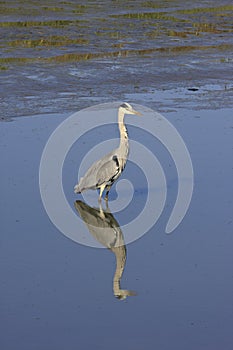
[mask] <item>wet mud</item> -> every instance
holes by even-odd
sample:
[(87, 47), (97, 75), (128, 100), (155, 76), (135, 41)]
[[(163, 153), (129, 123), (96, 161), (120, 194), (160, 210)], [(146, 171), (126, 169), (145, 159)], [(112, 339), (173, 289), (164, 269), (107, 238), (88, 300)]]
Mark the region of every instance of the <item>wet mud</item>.
[[(153, 2), (149, 1), (104, 1), (100, 2), (50, 1), (46, 6), (39, 1), (23, 2), (7, 2), (1, 1), (1, 36), (0, 44), (1, 104), (2, 117), (7, 117), (59, 112), (73, 112), (94, 103), (128, 99), (129, 95), (136, 102), (142, 103), (146, 100), (150, 107), (163, 110), (168, 108), (162, 97), (158, 102), (158, 96), (175, 93), (174, 97), (178, 106), (185, 105), (190, 108), (190, 99), (194, 108), (217, 108), (220, 102), (227, 107), (232, 106), (232, 70), (233, 66), (232, 15), (233, 6), (227, 1), (206, 1), (201, 4), (195, 1), (187, 5), (180, 1)], [(145, 94), (150, 96), (149, 102)]]

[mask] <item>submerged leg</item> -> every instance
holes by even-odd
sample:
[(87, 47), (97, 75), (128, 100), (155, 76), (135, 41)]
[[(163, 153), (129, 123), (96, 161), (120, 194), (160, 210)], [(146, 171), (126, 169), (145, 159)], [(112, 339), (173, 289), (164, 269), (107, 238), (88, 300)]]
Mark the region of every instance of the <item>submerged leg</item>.
[(98, 200), (100, 203), (101, 201), (102, 194), (105, 188), (105, 185), (102, 185), (100, 188), (100, 192)]
[(106, 194), (104, 199), (107, 201), (108, 201), (108, 195), (111, 188), (111, 185), (109, 185), (105, 188), (107, 188)]

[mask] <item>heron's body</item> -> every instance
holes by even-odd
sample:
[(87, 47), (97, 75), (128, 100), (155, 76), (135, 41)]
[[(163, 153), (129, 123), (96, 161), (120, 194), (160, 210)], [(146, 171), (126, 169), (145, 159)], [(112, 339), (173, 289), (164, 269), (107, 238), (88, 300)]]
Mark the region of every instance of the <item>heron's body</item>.
[(107, 189), (105, 198), (107, 201), (109, 191), (113, 183), (118, 179), (125, 167), (127, 161), (129, 150), (129, 144), (127, 130), (124, 124), (124, 114), (136, 114), (140, 115), (140, 113), (136, 111), (127, 103), (123, 103), (119, 108), (118, 113), (118, 123), (120, 135), (120, 142), (119, 147), (109, 153), (99, 160), (94, 163), (87, 171), (85, 175), (81, 178), (79, 182), (74, 188), (75, 193), (80, 193), (87, 190), (92, 189), (100, 189), (99, 201), (101, 200), (102, 194), (105, 189)]

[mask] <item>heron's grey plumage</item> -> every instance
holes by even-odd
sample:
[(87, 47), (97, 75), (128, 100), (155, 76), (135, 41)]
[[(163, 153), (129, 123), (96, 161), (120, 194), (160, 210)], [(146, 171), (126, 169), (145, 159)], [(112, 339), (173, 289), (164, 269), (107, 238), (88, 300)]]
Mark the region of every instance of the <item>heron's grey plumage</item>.
[(124, 124), (124, 114), (135, 114), (140, 115), (140, 113), (134, 110), (131, 105), (127, 103), (123, 103), (118, 110), (118, 123), (120, 135), (120, 142), (119, 147), (114, 150), (106, 155), (101, 159), (95, 162), (87, 171), (85, 175), (81, 178), (79, 182), (74, 188), (74, 193), (80, 193), (86, 190), (93, 189), (100, 189), (100, 193), (99, 200), (101, 200), (102, 194), (106, 187), (107, 190), (105, 199), (108, 199), (108, 194), (111, 187), (114, 182), (118, 179), (125, 167), (127, 161), (129, 150), (129, 146), (127, 130)]

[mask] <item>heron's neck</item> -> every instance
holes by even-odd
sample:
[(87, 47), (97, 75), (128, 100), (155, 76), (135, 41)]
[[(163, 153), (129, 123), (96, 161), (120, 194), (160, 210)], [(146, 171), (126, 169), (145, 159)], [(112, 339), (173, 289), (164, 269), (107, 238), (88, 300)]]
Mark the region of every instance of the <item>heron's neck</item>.
[(111, 250), (115, 255), (116, 257), (116, 268), (113, 280), (113, 291), (115, 296), (121, 298), (119, 299), (124, 299), (128, 296), (133, 296), (137, 294), (133, 291), (132, 291), (125, 289), (121, 289), (121, 278), (125, 267), (126, 259), (126, 249), (125, 245), (121, 245), (123, 246), (112, 247)]
[(121, 145), (123, 143), (128, 145), (128, 135), (126, 127), (124, 123), (124, 111), (123, 113), (120, 109), (119, 111), (118, 116), (118, 123), (120, 135), (120, 141)]
[(115, 255), (116, 257), (116, 268), (113, 280), (113, 286), (114, 294), (117, 296), (121, 295), (121, 288), (120, 283), (123, 272), (125, 267), (126, 259), (126, 249), (124, 245), (123, 246), (113, 247), (111, 249)]

